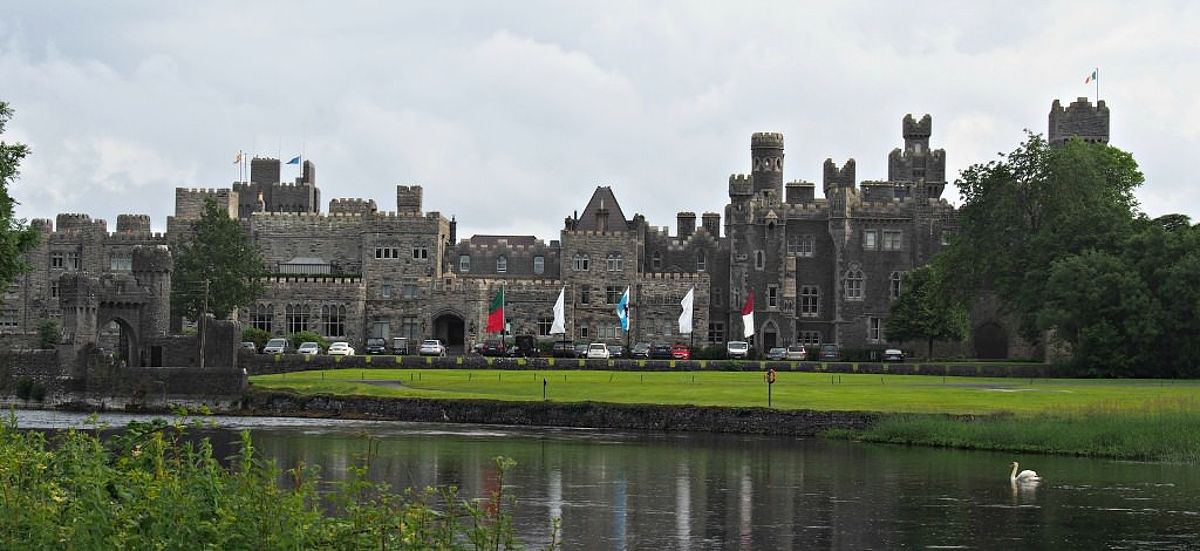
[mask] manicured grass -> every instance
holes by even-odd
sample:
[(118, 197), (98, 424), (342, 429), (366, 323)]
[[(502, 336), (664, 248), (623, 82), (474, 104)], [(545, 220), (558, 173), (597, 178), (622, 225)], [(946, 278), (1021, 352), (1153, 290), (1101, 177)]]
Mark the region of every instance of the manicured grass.
[[(990, 414), (1007, 413), (1026, 415), (1045, 413), (1065, 414), (1102, 408), (1113, 413), (1156, 411), (1165, 405), (1183, 411), (1200, 412), (1200, 381), (1060, 379), (1031, 379), (803, 373), (780, 372), (772, 391), (772, 404), (775, 408), (908, 413)], [(255, 376), (250, 379), (256, 388), (289, 389), (302, 393), (450, 399), (486, 399), (516, 401), (541, 401), (544, 379), (548, 399), (556, 401), (696, 405), (738, 407), (767, 406), (767, 386), (762, 372), (673, 372), (438, 370), (344, 369)]]

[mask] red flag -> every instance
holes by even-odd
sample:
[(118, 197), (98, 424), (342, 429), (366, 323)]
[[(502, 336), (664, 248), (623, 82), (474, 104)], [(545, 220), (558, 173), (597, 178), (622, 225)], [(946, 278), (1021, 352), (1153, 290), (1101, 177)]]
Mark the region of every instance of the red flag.
[(499, 333), (503, 332), (505, 323), (504, 306), (504, 292), (502, 287), (494, 298), (490, 305), (486, 329), (487, 333)]
[(748, 338), (754, 335), (755, 331), (754, 326), (754, 294), (752, 289), (748, 293), (747, 299), (741, 311), (743, 319), (744, 337)]

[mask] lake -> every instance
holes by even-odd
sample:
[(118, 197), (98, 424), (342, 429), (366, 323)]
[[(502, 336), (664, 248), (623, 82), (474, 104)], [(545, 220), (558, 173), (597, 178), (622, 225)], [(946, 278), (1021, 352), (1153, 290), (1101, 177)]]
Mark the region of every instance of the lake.
[[(519, 499), (515, 520), (521, 539), (534, 549), (548, 541), (553, 518), (560, 518), (565, 549), (695, 549), (926, 548), (949, 549), (1003, 548), (1152, 549), (1195, 548), (1200, 540), (1200, 472), (1193, 466), (1064, 457), (917, 448), (781, 437), (690, 433), (644, 433), (620, 431), (274, 418), (218, 417), (219, 430), (208, 432), (218, 450), (231, 450), (240, 430), (251, 430), (258, 450), (286, 468), (300, 463), (321, 465), (327, 477), (341, 478), (366, 450), (369, 433), (379, 447), (369, 475), (396, 488), (455, 484), (464, 497), (483, 496), (496, 487), (498, 474), (491, 458), (501, 455), (516, 459), (505, 486)], [(19, 427), (56, 429), (82, 425), (87, 416), (62, 412), (17, 411)], [(1014, 486), (1008, 480), (1012, 460), (1044, 476), (1037, 486)], [(113, 426), (149, 417), (113, 414), (100, 418)]]

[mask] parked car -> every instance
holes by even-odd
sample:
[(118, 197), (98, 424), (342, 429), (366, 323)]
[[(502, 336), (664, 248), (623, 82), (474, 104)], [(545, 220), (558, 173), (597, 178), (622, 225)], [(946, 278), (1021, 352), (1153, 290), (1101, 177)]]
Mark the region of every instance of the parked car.
[(574, 343), (570, 341), (557, 341), (552, 344), (551, 354), (553, 357), (560, 358), (575, 358), (576, 356)]
[(352, 356), (355, 354), (355, 350), (350, 346), (348, 342), (342, 341), (338, 341), (331, 344), (327, 352), (330, 355)]
[(787, 353), (787, 348), (783, 347), (774, 347), (769, 349), (766, 355), (767, 360), (781, 361), (786, 359)]
[(651, 344), (644, 342), (640, 342), (633, 345), (630, 350), (630, 357), (637, 359), (648, 359), (650, 354)]
[(268, 354), (279, 354), (288, 353), (293, 350), (292, 346), (289, 340), (285, 338), (275, 338), (269, 340), (263, 348), (261, 353)]
[(800, 344), (794, 344), (787, 347), (785, 360), (793, 361), (803, 361), (807, 359), (807, 351), (805, 346)]
[(882, 360), (886, 362), (901, 362), (905, 360), (905, 355), (903, 351), (899, 349), (886, 349), (883, 353)]
[(819, 359), (822, 361), (841, 361), (840, 345), (833, 343), (828, 343), (820, 345), (819, 354)]
[(364, 350), (366, 354), (370, 355), (375, 354), (387, 354), (387, 344), (385, 339), (381, 338), (367, 338), (366, 345)]
[(749, 342), (744, 341), (729, 341), (726, 346), (727, 358), (732, 359), (745, 359), (749, 358), (750, 352)]
[(587, 358), (588, 345), (581, 343), (577, 343), (574, 345), (575, 357), (578, 358)]
[(515, 350), (510, 350), (510, 356), (517, 357), (534, 357), (538, 356), (537, 339), (534, 335), (516, 335), (514, 338), (514, 344)]
[(303, 342), (297, 350), (297, 353), (301, 354), (310, 355), (321, 354), (321, 349), (320, 345), (316, 342), (308, 341), (310, 342)]
[(608, 345), (609, 355), (610, 353), (610, 358), (622, 358), (626, 356), (625, 352), (625, 348), (621, 345)]
[(604, 343), (592, 343), (587, 346), (586, 359), (610, 359), (610, 354), (607, 345)]
[(419, 348), (418, 353), (423, 356), (446, 356), (446, 349), (440, 340), (434, 339), (423, 340)]
[(499, 356), (504, 356), (506, 353), (506, 349), (502, 341), (498, 340), (486, 340), (478, 351), (481, 355), (494, 357)]
[(677, 360), (690, 360), (690, 350), (687, 345), (681, 344), (676, 344), (671, 347), (671, 358)]
[(257, 353), (257, 346), (254, 342), (250, 341), (241, 341), (241, 348)]
[(672, 359), (672, 348), (670, 345), (663, 343), (655, 343), (650, 346), (649, 357), (652, 359)]
[(410, 353), (407, 337), (393, 337), (391, 348), (394, 355), (406, 355)]

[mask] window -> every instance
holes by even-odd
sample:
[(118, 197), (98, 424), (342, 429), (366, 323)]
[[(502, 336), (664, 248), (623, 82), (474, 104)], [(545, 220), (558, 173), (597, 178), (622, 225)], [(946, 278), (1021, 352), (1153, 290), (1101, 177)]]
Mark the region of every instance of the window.
[(864, 277), (863, 272), (855, 267), (853, 267), (845, 273), (845, 298), (849, 301), (862, 301), (864, 298)]
[(652, 271), (660, 271), (662, 266), (662, 261), (661, 254), (656, 251), (652, 256)]
[(324, 335), (327, 337), (340, 337), (345, 335), (346, 307), (338, 305), (326, 305), (322, 307), (322, 318), (324, 325)]
[(712, 305), (718, 305), (722, 304), (722, 289), (718, 287), (714, 287), (712, 290)]
[(607, 271), (622, 271), (623, 267), (623, 258), (621, 253), (611, 253), (607, 256), (606, 263), (606, 267)]
[(608, 340), (610, 341), (619, 339), (621, 336), (621, 332), (619, 326), (601, 326), (596, 328), (593, 338), (600, 341)]
[(714, 343), (723, 343), (725, 340), (725, 331), (724, 322), (710, 322), (708, 325), (708, 341)]
[(889, 280), (890, 286), (889, 285), (890, 290), (889, 295), (892, 300), (897, 299), (901, 295), (902, 289), (902, 279), (904, 274), (903, 272), (895, 271), (890, 274)]
[(697, 272), (705, 272), (707, 267), (706, 253), (702, 252), (697, 256), (696, 268)]
[(288, 333), (295, 333), (308, 330), (310, 313), (307, 305), (296, 305), (290, 304), (285, 307), (285, 321)]
[(590, 303), (590, 286), (586, 285), (582, 285), (580, 289), (580, 303), (585, 305)]
[(587, 325), (581, 325), (578, 329), (579, 339), (584, 341), (588, 340), (588, 336), (589, 334)]
[(412, 299), (417, 298), (417, 285), (414, 283), (404, 283), (402, 286), (402, 298), (407, 299)]
[(882, 341), (882, 322), (881, 318), (875, 317), (868, 317), (868, 340), (871, 342), (877, 343)]
[(898, 230), (884, 230), (882, 234), (882, 250), (894, 251), (898, 251), (902, 249), (902, 231)]
[(553, 326), (553, 318), (547, 317), (540, 317), (537, 322), (538, 330), (538, 334), (542, 336), (547, 336), (551, 335), (551, 330)]
[(399, 247), (375, 247), (375, 259), (399, 259)]
[(773, 222), (769, 222), (766, 226), (765, 233), (765, 239), (774, 239), (776, 232), (776, 226)]
[(778, 308), (778, 285), (768, 285), (767, 292), (767, 305), (769, 309), (774, 309)]
[(419, 330), (420, 328), (416, 316), (404, 316), (401, 321), (400, 330), (400, 335), (408, 338), (410, 342), (422, 338)]
[(414, 246), (412, 249), (412, 258), (415, 260), (428, 260), (428, 251), (427, 247), (423, 246)]
[(380, 290), (380, 294), (382, 298), (387, 299), (393, 298), (394, 286), (390, 283), (382, 283)]
[(115, 256), (110, 258), (110, 270), (116, 272), (128, 272), (132, 271), (132, 261), (131, 257), (125, 257)]
[(586, 254), (576, 253), (573, 259), (573, 264), (572, 266), (574, 271), (589, 271), (590, 260), (589, 255)]
[(50, 255), (50, 267), (53, 268), (60, 269), (64, 268), (64, 253), (60, 252), (52, 252)]
[(867, 230), (863, 232), (863, 250), (873, 250), (877, 249), (877, 239), (878, 233), (874, 230)]
[(533, 259), (533, 272), (536, 274), (543, 274), (545, 269), (545, 258), (542, 256), (535, 256)]
[(59, 283), (57, 279), (50, 281), (50, 298), (59, 298)]
[(802, 286), (800, 292), (800, 317), (818, 317), (820, 313), (820, 296), (819, 287), (815, 286)]
[(496, 263), (496, 273), (507, 273), (507, 257), (502, 255), (497, 258)]
[(5, 308), (0, 311), (0, 327), (10, 328), (14, 328), (18, 326), (18, 311), (14, 308)]
[(471, 257), (468, 255), (460, 255), (459, 260), (459, 273), (469, 273), (471, 265)]
[(617, 304), (619, 301), (623, 293), (623, 289), (618, 286), (607, 286), (605, 291), (606, 295), (606, 304)]
[(269, 304), (254, 304), (249, 307), (249, 315), (251, 326), (257, 329), (269, 332), (273, 331), (274, 312), (273, 305)]
[(797, 340), (801, 344), (807, 346), (815, 346), (821, 344), (821, 333), (818, 331), (799, 331)]
[(73, 271), (77, 271), (81, 269), (80, 253), (77, 251), (68, 251), (66, 254), (66, 269)]
[(755, 266), (756, 270), (765, 270), (765, 253), (760, 250), (755, 251)]

